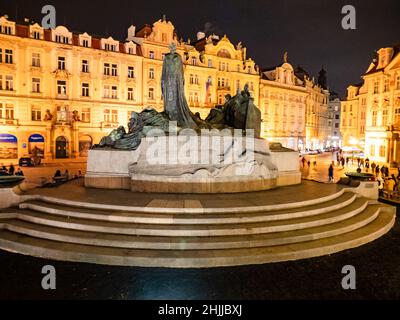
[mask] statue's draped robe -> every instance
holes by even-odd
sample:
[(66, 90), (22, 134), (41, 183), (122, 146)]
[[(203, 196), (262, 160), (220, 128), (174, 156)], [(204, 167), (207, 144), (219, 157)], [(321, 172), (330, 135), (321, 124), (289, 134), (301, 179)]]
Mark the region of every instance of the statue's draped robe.
[(180, 55), (176, 53), (170, 53), (165, 56), (165, 59), (163, 64), (162, 81), (162, 90), (164, 102), (164, 109), (166, 113), (171, 121), (177, 121), (178, 126), (184, 128), (197, 128), (197, 125), (187, 103), (184, 93), (184, 77), (183, 64)]

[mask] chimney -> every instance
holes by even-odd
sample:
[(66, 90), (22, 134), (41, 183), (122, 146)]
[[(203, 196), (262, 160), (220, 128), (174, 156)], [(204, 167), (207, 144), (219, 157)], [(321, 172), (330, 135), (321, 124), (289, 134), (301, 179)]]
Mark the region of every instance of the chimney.
[(205, 33), (203, 32), (198, 32), (197, 35), (197, 40), (201, 40), (201, 39), (205, 38)]
[(128, 28), (128, 35), (127, 40), (129, 41), (133, 41), (135, 37), (136, 31), (136, 27), (132, 25)]

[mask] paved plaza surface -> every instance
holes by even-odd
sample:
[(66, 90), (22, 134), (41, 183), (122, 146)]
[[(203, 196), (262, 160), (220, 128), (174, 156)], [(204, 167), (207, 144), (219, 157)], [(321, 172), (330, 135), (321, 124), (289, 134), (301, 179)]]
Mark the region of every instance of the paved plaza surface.
[[(397, 221), (395, 228), (385, 236), (370, 244), (334, 255), (299, 261), (251, 266), (196, 270), (124, 267), (116, 267), (77, 263), (49, 261), (0, 251), (0, 263), (1, 267), (0, 280), (0, 299), (7, 299), (273, 299), (400, 299), (400, 225)], [(42, 275), (40, 270), (47, 264), (54, 265), (57, 273), (57, 289), (53, 291), (46, 291), (41, 288)], [(348, 291), (342, 290), (341, 281), (344, 276), (341, 272), (344, 265), (353, 265), (357, 272), (357, 289)]]
[[(127, 267), (118, 267), (80, 263), (52, 261), (0, 251), (0, 299), (194, 299), (369, 299), (400, 299), (400, 224), (397, 220), (395, 227), (386, 235), (372, 243), (357, 248), (332, 255), (298, 261), (236, 267), (201, 269), (178, 269)], [(290, 202), (312, 199), (316, 195), (321, 197), (341, 188), (334, 184), (329, 184), (319, 189), (320, 184), (306, 181), (289, 193), (283, 188), (266, 192), (235, 195), (196, 195), (168, 195), (164, 194), (142, 195), (124, 191), (84, 189), (82, 178), (57, 188), (35, 189), (28, 193), (39, 193), (75, 201), (96, 199), (96, 203), (104, 197), (104, 203), (127, 205), (153, 206), (155, 199), (166, 206), (177, 207), (186, 207), (187, 200), (197, 200), (201, 207), (212, 207), (249, 206), (271, 204), (286, 195), (283, 201)], [(44, 265), (51, 265), (55, 267), (57, 275), (57, 290), (46, 291), (41, 288), (42, 275), (41, 271)], [(347, 291), (342, 288), (341, 281), (345, 275), (340, 272), (345, 265), (355, 266), (357, 274), (357, 289)], [(321, 181), (325, 180), (324, 170), (328, 168), (330, 156), (326, 154), (319, 157), (316, 169), (304, 175), (306, 179)], [(340, 169), (335, 168), (336, 180), (342, 174)]]

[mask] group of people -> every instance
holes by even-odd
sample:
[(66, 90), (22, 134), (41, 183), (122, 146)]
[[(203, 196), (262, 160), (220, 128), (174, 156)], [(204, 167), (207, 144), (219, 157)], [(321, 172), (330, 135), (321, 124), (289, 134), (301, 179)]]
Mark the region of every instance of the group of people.
[[(61, 170), (57, 169), (53, 177), (53, 180), (63, 180), (67, 181), (70, 180), (70, 174), (67, 168), (63, 174), (62, 175)], [(77, 172), (74, 176), (75, 179), (83, 177), (82, 172), (81, 170), (78, 170), (78, 174)]]
[(24, 175), (21, 169), (19, 167), (16, 171), (13, 164), (10, 164), (9, 168), (7, 169), (8, 168), (4, 165), (1, 166), (0, 171), (0, 176), (24, 176)]

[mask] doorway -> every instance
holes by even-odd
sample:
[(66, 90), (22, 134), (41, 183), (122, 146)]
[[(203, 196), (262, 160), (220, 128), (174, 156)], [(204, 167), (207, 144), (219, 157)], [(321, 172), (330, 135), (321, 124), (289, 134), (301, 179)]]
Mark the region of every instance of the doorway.
[(59, 159), (63, 159), (68, 158), (68, 154), (67, 150), (68, 144), (66, 138), (62, 136), (61, 136), (56, 139), (56, 158)]

